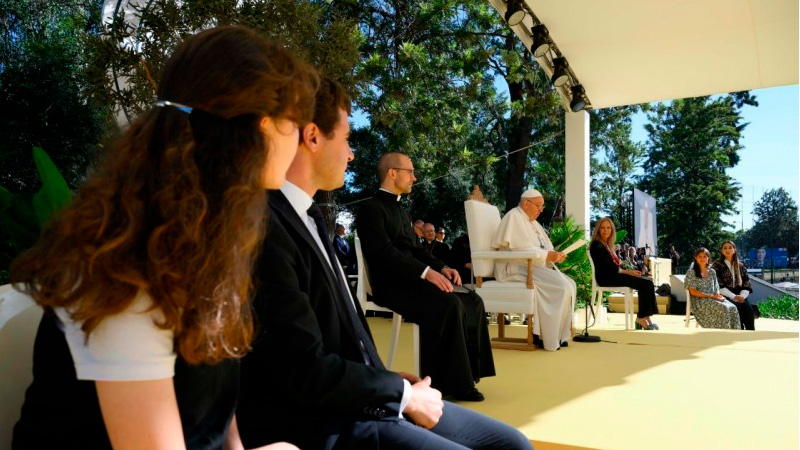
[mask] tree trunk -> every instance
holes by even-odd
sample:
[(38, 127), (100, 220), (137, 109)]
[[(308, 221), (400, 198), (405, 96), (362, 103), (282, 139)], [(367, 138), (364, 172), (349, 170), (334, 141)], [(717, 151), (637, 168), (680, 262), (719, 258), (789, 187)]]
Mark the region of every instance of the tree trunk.
[[(525, 175), (529, 150), (525, 149), (508, 155), (508, 181), (505, 199), (505, 212), (519, 205), (521, 194), (526, 186)], [(508, 151), (511, 152), (530, 145), (532, 129), (532, 119), (526, 116), (516, 117), (512, 116), (509, 121), (508, 136)], [(516, 101), (525, 101), (524, 82), (511, 82), (507, 80), (509, 88), (509, 98), (512, 103)], [(505, 42), (506, 50), (514, 50), (514, 39), (510, 33)]]
[[(508, 156), (508, 181), (505, 199), (505, 210), (507, 211), (517, 206), (520, 200), (521, 195), (526, 186), (525, 177), (529, 150), (525, 149), (514, 153)], [(530, 145), (532, 129), (532, 120), (528, 117), (518, 117), (515, 121), (513, 117), (511, 118), (508, 136), (508, 147), (510, 152)], [(523, 100), (523, 86), (519, 83), (509, 83), (510, 101)]]

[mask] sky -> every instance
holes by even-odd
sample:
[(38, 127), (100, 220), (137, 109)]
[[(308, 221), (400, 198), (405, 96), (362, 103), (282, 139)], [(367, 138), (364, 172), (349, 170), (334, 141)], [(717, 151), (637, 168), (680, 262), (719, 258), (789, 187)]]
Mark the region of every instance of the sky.
[[(785, 86), (751, 91), (760, 105), (755, 107), (745, 105), (742, 109), (743, 122), (749, 123), (743, 132), (743, 138), (740, 142), (743, 147), (739, 152), (740, 158), (739, 164), (726, 172), (740, 184), (742, 196), (737, 205), (739, 212), (725, 217), (724, 220), (733, 226), (733, 230), (748, 229), (753, 225), (753, 206), (767, 190), (783, 187), (797, 204), (800, 191), (800, 109), (798, 103), (800, 93), (797, 85)], [(644, 113), (634, 116), (632, 139), (636, 141), (646, 141), (648, 136), (643, 126), (648, 122)]]

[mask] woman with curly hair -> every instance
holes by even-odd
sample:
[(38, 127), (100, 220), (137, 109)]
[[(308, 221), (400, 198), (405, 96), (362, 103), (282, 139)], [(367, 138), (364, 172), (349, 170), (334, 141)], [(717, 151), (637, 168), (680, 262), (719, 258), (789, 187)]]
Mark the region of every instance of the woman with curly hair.
[(690, 294), (692, 311), (700, 325), (704, 328), (735, 329), (741, 329), (741, 324), (737, 308), (721, 294), (716, 272), (710, 265), (710, 252), (705, 248), (701, 247), (694, 253), (694, 260), (686, 274), (684, 282)]
[(754, 324), (755, 318), (753, 307), (747, 299), (752, 290), (746, 268), (740, 263), (736, 246), (732, 241), (728, 240), (722, 244), (720, 252), (720, 258), (713, 262), (712, 268), (716, 271), (718, 281), (720, 288), (720, 294), (737, 307), (741, 322), (741, 328), (748, 330), (755, 330)]
[(12, 281), (45, 309), (34, 346), (34, 377), (14, 431), (13, 448), (92, 448), (205, 449), (242, 448), (233, 414), (238, 394), (239, 358), (247, 352), (253, 333), (250, 299), (254, 289), (250, 274), (265, 232), (267, 206), (265, 188), (279, 188), (298, 146), (298, 128), (311, 119), (318, 80), (315, 70), (248, 28), (222, 25), (187, 38), (167, 61), (158, 90), (156, 106), (143, 114), (113, 146), (102, 166), (82, 187), (71, 205), (51, 220), (36, 245), (19, 257), (12, 267)]

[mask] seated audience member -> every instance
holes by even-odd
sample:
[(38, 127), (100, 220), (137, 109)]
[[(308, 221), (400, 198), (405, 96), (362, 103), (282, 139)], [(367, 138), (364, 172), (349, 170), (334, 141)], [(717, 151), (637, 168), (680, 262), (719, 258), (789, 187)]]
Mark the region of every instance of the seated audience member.
[(636, 329), (653, 330), (658, 329), (657, 325), (651, 321), (651, 316), (658, 313), (653, 282), (649, 279), (642, 277), (642, 272), (634, 269), (621, 269), (621, 262), (613, 250), (616, 234), (614, 223), (610, 218), (606, 217), (597, 222), (593, 233), (590, 248), (590, 255), (595, 268), (595, 278), (598, 286), (626, 286), (638, 290), (638, 310), (636, 322)]
[(424, 244), (425, 240), (424, 233), (424, 225), (425, 225), (424, 221), (418, 219), (418, 220), (414, 221), (413, 226), (413, 230), (419, 244)]
[(400, 202), (402, 194), (410, 194), (415, 180), (413, 162), (404, 154), (391, 152), (383, 155), (378, 162), (378, 177), (381, 187), (373, 198), (363, 203), (358, 212), (356, 222), (376, 303), (400, 314), (409, 321), (420, 326), (421, 374), (431, 376), (434, 387), (458, 400), (481, 401), (483, 396), (474, 385), (481, 378), (494, 375), (495, 371), (483, 301), (476, 295), (455, 294), (453, 286), (462, 284), (458, 272), (432, 256), (415, 242), (407, 212)]
[(640, 256), (638, 251), (639, 250), (632, 246), (628, 250), (628, 260), (631, 264), (633, 269), (641, 272), (642, 276), (647, 276), (647, 268), (645, 264), (644, 259)]
[(357, 273), (357, 269), (355, 269), (352, 263), (353, 258), (351, 246), (344, 236), (345, 236), (345, 227), (341, 224), (335, 224), (335, 235), (333, 241), (333, 245), (337, 259), (344, 269), (347, 274), (352, 274)]
[(643, 247), (637, 249), (636, 253), (636, 257), (637, 261), (641, 266), (642, 276), (650, 276), (650, 269), (648, 265), (648, 257), (646, 253), (646, 249)]
[(462, 282), (467, 283), (472, 283), (472, 273), (471, 252), (468, 234), (464, 234), (453, 241), (450, 253), (450, 265), (459, 272)]
[[(243, 443), (249, 448), (278, 440), (286, 440), (305, 450), (336, 449), (506, 449), (531, 450), (530, 442), (516, 429), (479, 413), (442, 400), (441, 393), (431, 386), (431, 378), (388, 371), (378, 355), (364, 316), (345, 285), (344, 276), (328, 240), (324, 222), (312, 196), (320, 189), (331, 190), (343, 186), (346, 166), (354, 157), (348, 143), (350, 101), (340, 84), (326, 79), (319, 90), (313, 122), (303, 127), (299, 149), (290, 167), (283, 187), (269, 194), (269, 233), (264, 244), (264, 255), (257, 275), (262, 283), (253, 305), (260, 327), (251, 351), (242, 362), (242, 392), (237, 413)], [(409, 239), (413, 239), (409, 220), (403, 220)]]
[[(186, 38), (166, 61), (157, 92), (158, 101), (127, 128), (101, 165), (85, 182), (72, 202), (53, 216), (37, 243), (14, 261), (10, 279), (45, 308), (33, 348), (33, 375), (11, 443), (12, 449), (242, 449), (235, 413), (240, 383), (239, 360), (249, 349), (254, 328), (251, 315), (252, 271), (266, 227), (266, 189), (280, 186), (298, 146), (298, 126), (311, 119), (317, 80), (316, 72), (278, 45), (267, 41), (262, 34), (240, 26), (219, 26)], [(272, 371), (282, 371), (281, 360), (266, 362)], [(288, 444), (274, 444), (269, 448), (296, 449)]]
[(754, 325), (755, 316), (752, 306), (747, 299), (752, 290), (747, 272), (744, 266), (740, 262), (735, 244), (731, 241), (725, 241), (722, 246), (720, 252), (720, 258), (715, 261), (712, 266), (716, 273), (720, 289), (720, 294), (736, 306), (740, 317), (742, 328), (746, 330), (755, 330)]
[(680, 258), (680, 254), (675, 250), (674, 245), (670, 245), (668, 253), (671, 260), (671, 269), (673, 274), (677, 273), (677, 269), (679, 262)]
[(618, 244), (616, 249), (617, 255), (621, 262), (627, 262), (628, 260), (628, 244), (627, 244), (623, 242), (623, 243)]
[(686, 274), (685, 285), (691, 296), (691, 309), (699, 324), (704, 328), (741, 329), (741, 322), (737, 308), (734, 304), (726, 300), (724, 296), (719, 293), (719, 285), (715, 270), (709, 266), (710, 254), (708, 250), (701, 247), (695, 252), (692, 264)]
[[(560, 272), (553, 264), (565, 261), (566, 253), (555, 251), (545, 229), (536, 220), (544, 209), (544, 198), (536, 189), (528, 189), (522, 194), (519, 206), (511, 210), (503, 217), (491, 245), (497, 250), (534, 250), (538, 255), (533, 261), (533, 276), (537, 299), (534, 324), (534, 342), (548, 351), (556, 351), (562, 346), (566, 347), (570, 338), (576, 291), (576, 285), (573, 280)], [(495, 262), (495, 277), (499, 282), (520, 281), (527, 281), (527, 259), (505, 260)]]
[(445, 230), (443, 227), (439, 227), (436, 231), (436, 235), (435, 236), (437, 241), (441, 243), (444, 243), (445, 234)]
[(423, 226), (424, 238), (423, 246), (427, 252), (440, 261), (447, 263), (450, 261), (450, 249), (446, 244), (437, 239), (434, 225), (430, 223), (427, 223)]

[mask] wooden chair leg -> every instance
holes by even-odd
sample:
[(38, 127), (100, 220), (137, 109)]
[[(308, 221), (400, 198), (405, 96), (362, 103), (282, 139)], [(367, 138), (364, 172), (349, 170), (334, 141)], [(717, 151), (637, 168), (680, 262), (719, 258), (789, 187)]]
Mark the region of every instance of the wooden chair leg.
[(498, 337), (502, 339), (505, 338), (505, 314), (503, 313), (498, 313), (497, 315), (498, 331)]
[(498, 313), (498, 337), (492, 339), (492, 348), (499, 349), (506, 349), (530, 351), (534, 350), (535, 346), (533, 344), (533, 315), (531, 314), (527, 315), (528, 322), (527, 329), (527, 336), (524, 338), (514, 338), (505, 336), (505, 326), (504, 321), (505, 317), (505, 313)]

